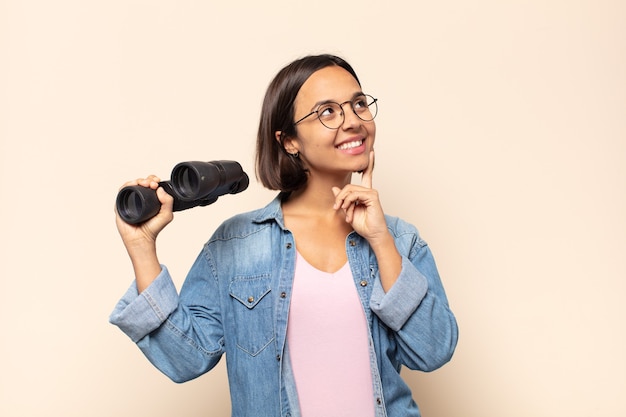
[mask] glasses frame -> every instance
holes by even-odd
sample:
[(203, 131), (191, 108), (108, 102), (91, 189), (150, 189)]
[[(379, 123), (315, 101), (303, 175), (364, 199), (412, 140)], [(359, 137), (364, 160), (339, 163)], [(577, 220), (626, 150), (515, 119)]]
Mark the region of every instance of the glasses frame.
[[(350, 106), (354, 114), (361, 120), (367, 122), (372, 121), (377, 116), (378, 108), (377, 103), (378, 99), (368, 94), (359, 94), (350, 100), (340, 103), (330, 101), (320, 104), (317, 109), (312, 111), (308, 114), (298, 120), (299, 121), (294, 122), (294, 126), (298, 124), (308, 118), (314, 114), (317, 114), (317, 118), (323, 126), (329, 129), (334, 130), (338, 129), (342, 126), (345, 121), (345, 112), (343, 106), (348, 103), (350, 103)], [(319, 107), (331, 104), (337, 104), (341, 109), (341, 114), (342, 120), (340, 124), (336, 127), (330, 127), (323, 123), (319, 115)], [(372, 99), (371, 103), (367, 104), (369, 109), (372, 105), (375, 105), (376, 111), (371, 119), (363, 119), (354, 109), (354, 104), (355, 100), (362, 96)]]

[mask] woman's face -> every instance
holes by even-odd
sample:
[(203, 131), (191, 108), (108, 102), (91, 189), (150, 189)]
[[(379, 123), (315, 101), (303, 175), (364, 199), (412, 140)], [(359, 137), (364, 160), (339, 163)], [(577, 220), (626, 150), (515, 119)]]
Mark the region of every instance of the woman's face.
[(375, 121), (365, 122), (355, 114), (350, 104), (354, 97), (362, 92), (358, 83), (349, 72), (338, 66), (330, 66), (317, 71), (303, 84), (296, 98), (294, 105), (294, 113), (296, 121), (317, 109), (321, 103), (330, 101), (342, 104), (344, 119), (343, 123), (336, 129), (329, 129), (320, 122), (316, 113), (299, 122), (296, 127), (296, 136), (285, 141), (285, 149), (291, 153), (298, 152), (306, 167), (313, 176), (317, 172), (340, 173), (344, 175), (359, 171), (363, 171), (369, 163), (369, 153), (373, 149), (376, 130)]

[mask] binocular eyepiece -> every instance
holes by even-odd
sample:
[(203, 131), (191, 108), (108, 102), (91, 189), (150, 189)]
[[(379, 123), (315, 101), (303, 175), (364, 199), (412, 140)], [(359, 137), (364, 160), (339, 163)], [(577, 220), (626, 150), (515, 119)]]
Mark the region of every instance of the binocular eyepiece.
[[(249, 178), (237, 161), (223, 161), (200, 162), (196, 161), (182, 162), (176, 165), (172, 171), (170, 181), (163, 181), (158, 184), (169, 194), (174, 197), (173, 211), (179, 211), (199, 206), (205, 206), (213, 203), (221, 196), (227, 194), (235, 194), (245, 190), (249, 184)], [(119, 215), (127, 224), (139, 224), (155, 216), (160, 210), (160, 204), (155, 190), (141, 186), (128, 186), (121, 189), (117, 195), (116, 204)]]

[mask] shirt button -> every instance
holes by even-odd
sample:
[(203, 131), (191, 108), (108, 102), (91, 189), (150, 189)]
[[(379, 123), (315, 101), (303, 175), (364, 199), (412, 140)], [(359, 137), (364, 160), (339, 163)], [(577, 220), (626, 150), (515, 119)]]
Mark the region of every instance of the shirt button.
[(280, 361), (281, 359), (281, 355), (277, 355), (276, 357), (277, 361)]
[(292, 247), (292, 243), (290, 242), (286, 244), (286, 248), (289, 249), (293, 248)]
[(361, 282), (360, 280), (360, 285), (363, 287), (367, 286), (368, 284), (366, 280), (362, 280)]
[(249, 303), (253, 303), (254, 302), (254, 298), (253, 296), (249, 296), (247, 300)]
[(350, 240), (349, 243), (349, 245), (353, 247), (356, 246), (356, 241), (354, 240)]
[(382, 402), (381, 398), (377, 398), (376, 401), (379, 406), (380, 404), (381, 406)]
[(284, 299), (285, 297), (286, 299), (286, 292), (281, 292), (280, 297)]

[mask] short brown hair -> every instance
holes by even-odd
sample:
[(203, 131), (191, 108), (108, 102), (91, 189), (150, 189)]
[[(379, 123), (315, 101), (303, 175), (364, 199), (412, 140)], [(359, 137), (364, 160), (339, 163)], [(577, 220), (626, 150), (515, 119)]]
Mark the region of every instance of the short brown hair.
[[(294, 61), (279, 71), (270, 84), (266, 92), (262, 107), (256, 145), (256, 175), (265, 188), (287, 192), (298, 190), (306, 184), (308, 176), (301, 159), (288, 154), (284, 147), (284, 139), (296, 136), (296, 127), (294, 123), (294, 105), (295, 99), (300, 89), (307, 79), (315, 72), (328, 66), (339, 66), (348, 71), (360, 85), (359, 79), (351, 66), (343, 59), (334, 55), (324, 54), (306, 56)], [(280, 143), (276, 139), (275, 132), (281, 131)]]

